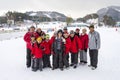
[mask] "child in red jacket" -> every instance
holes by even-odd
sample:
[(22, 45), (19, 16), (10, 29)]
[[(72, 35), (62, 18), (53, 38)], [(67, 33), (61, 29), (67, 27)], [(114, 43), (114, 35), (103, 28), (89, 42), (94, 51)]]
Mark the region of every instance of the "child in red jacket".
[(33, 54), (32, 58), (33, 58), (32, 71), (36, 71), (35, 72), (39, 69), (41, 72), (42, 70), (42, 66), (43, 68), (42, 64), (43, 50), (44, 48), (42, 44), (42, 38), (40, 37), (39, 36), (34, 44), (32, 44), (32, 54)]
[(72, 68), (77, 68), (78, 60), (78, 53), (81, 48), (82, 44), (81, 46), (81, 42), (79, 38), (77, 37), (79, 36), (76, 36), (74, 31), (72, 29), (70, 32), (71, 45), (70, 49), (71, 55), (71, 65), (69, 66), (75, 66)]
[(82, 35), (81, 33), (80, 37), (82, 44), (82, 48), (80, 52), (80, 63), (82, 64), (86, 64), (87, 62), (87, 52), (89, 39), (87, 33), (86, 35), (86, 31), (88, 30), (84, 29), (82, 31)]
[(66, 32), (64, 32), (63, 36), (65, 40), (64, 44), (65, 46), (65, 50), (63, 56), (63, 62), (66, 68), (70, 67), (69, 66), (69, 54), (71, 45), (71, 41), (68, 33)]
[(51, 44), (49, 38), (50, 38), (49, 34), (46, 34), (45, 39), (45, 41), (43, 43), (44, 47), (44, 51), (42, 52), (44, 52), (43, 59), (43, 68), (47, 67), (51, 68), (50, 60), (51, 52)]

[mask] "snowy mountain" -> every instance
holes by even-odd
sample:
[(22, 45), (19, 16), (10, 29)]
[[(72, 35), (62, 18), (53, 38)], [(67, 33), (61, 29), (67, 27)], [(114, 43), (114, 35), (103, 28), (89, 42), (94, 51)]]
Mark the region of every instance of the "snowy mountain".
[(120, 21), (120, 6), (108, 6), (110, 7), (103, 8), (97, 11), (98, 16), (99, 14), (100, 20), (102, 20), (104, 15), (110, 16), (116, 21)]
[(66, 21), (66, 16), (64, 14), (56, 12), (52, 11), (54, 12), (50, 11), (39, 11), (35, 12), (33, 11), (29, 11), (31, 12), (26, 12), (27, 15), (32, 16), (42, 17), (46, 17), (52, 19), (59, 21)]

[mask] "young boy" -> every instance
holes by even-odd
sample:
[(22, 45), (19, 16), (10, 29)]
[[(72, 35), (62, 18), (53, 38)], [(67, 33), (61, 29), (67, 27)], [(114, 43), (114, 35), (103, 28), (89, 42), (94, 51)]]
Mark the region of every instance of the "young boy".
[(82, 44), (82, 48), (80, 52), (80, 64), (86, 64), (87, 62), (87, 52), (89, 39), (87, 33), (86, 32), (87, 30), (86, 29), (82, 29), (82, 35), (81, 33), (80, 37)]
[(62, 30), (58, 30), (57, 34), (57, 38), (56, 36), (55, 40), (52, 45), (52, 49), (54, 53), (53, 55), (54, 55), (53, 63), (53, 67), (52, 70), (56, 69), (58, 66), (59, 65), (60, 70), (63, 71), (63, 56), (64, 48), (64, 44), (62, 34), (63, 34)]
[(46, 34), (44, 43), (43, 44), (45, 49), (44, 49), (43, 62), (43, 68), (47, 67), (51, 68), (50, 60), (51, 50), (51, 46), (49, 38), (50, 38), (49, 34)]
[(42, 42), (42, 38), (40, 37), (38, 37), (36, 41), (32, 46), (32, 54), (33, 54), (32, 58), (33, 58), (32, 71), (36, 72), (39, 68), (40, 71), (42, 71), (42, 66), (43, 68), (42, 63), (43, 51), (42, 52), (43, 48), (43, 47), (41, 43)]

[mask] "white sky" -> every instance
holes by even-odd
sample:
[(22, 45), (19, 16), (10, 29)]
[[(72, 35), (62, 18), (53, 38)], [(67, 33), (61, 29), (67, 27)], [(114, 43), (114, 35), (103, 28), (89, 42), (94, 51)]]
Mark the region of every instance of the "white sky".
[(70, 16), (74, 18), (81, 17), (85, 16), (85, 15), (90, 13), (94, 13), (98, 10), (104, 7), (115, 5), (113, 6), (120, 6), (120, 0), (0, 0), (0, 15), (1, 15), (8, 11), (20, 11), (22, 12), (34, 10), (32, 11), (56, 11), (62, 13), (63, 13), (67, 16)]

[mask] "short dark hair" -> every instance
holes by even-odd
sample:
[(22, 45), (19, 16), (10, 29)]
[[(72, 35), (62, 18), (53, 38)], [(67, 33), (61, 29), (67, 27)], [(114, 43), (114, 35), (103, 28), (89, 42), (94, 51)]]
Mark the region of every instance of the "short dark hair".
[(89, 28), (90, 30), (90, 28), (94, 28), (94, 25), (90, 25)]
[(29, 28), (33, 28), (36, 29), (34, 28), (36, 27), (32, 26)]

